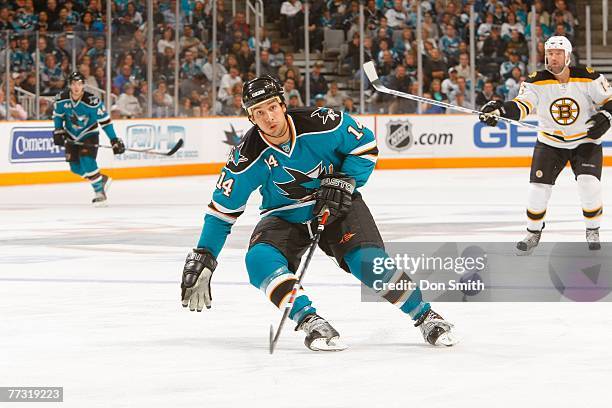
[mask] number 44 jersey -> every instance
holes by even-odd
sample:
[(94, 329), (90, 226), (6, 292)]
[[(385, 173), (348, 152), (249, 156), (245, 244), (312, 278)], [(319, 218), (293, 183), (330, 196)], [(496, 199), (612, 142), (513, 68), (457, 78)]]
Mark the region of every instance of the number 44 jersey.
[(262, 197), (261, 212), (262, 216), (276, 216), (293, 223), (305, 223), (313, 218), (312, 210), (314, 203), (313, 194), (320, 185), (319, 176), (325, 173), (342, 172), (355, 179), (357, 187), (364, 186), (374, 168), (378, 153), (375, 136), (372, 131), (347, 114), (327, 108), (302, 108), (287, 111), (287, 120), (291, 136), (289, 141), (278, 146), (267, 141), (255, 125), (245, 135), (239, 145), (233, 148), (216, 184), (216, 188), (208, 208), (198, 247), (209, 249), (216, 257), (224, 244), (232, 225), (243, 212), (250, 194), (258, 188)]

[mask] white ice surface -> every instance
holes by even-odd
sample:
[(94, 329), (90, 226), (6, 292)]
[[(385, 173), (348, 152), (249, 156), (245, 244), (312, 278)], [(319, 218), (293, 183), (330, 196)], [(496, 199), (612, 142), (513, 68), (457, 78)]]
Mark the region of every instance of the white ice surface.
[[(455, 324), (463, 342), (454, 348), (438, 349), (427, 346), (409, 320), (390, 305), (361, 303), (358, 282), (319, 252), (313, 260), (304, 284), (320, 312), (334, 324), (350, 348), (342, 353), (311, 353), (302, 344), (303, 337), (288, 323), (273, 357), (267, 351), (269, 324), (277, 325), (280, 314), (248, 281), (243, 259), (249, 236), (257, 220), (257, 193), (234, 228), (213, 278), (213, 309), (192, 314), (179, 305), (179, 279), (186, 253), (196, 243), (215, 177), (187, 177), (155, 180), (115, 181), (111, 189), (109, 208), (90, 208), (91, 188), (84, 183), (0, 188), (0, 386), (64, 386), (65, 403), (44, 406), (75, 407), (469, 407), (609, 407), (609, 385), (612, 378), (612, 353), (610, 349), (612, 306), (608, 303), (435, 303), (434, 308)], [(516, 241), (524, 235), (524, 208), (528, 178), (528, 169), (377, 171), (363, 192), (386, 240), (441, 241)], [(559, 180), (550, 203), (544, 241), (581, 241), (585, 233), (575, 184), (567, 169)], [(604, 170), (604, 202), (609, 202), (612, 171)], [(601, 235), (606, 241), (611, 233), (605, 217)], [(0, 403), (2, 407), (25, 405)]]

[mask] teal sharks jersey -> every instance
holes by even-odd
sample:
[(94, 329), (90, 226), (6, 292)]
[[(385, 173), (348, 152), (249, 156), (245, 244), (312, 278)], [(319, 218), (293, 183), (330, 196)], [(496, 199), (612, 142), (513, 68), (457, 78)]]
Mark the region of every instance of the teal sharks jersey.
[(98, 127), (101, 126), (111, 141), (117, 138), (109, 114), (107, 113), (103, 103), (98, 97), (85, 91), (80, 100), (76, 101), (71, 100), (70, 91), (64, 91), (57, 95), (54, 103), (53, 120), (56, 129), (64, 128), (69, 136), (75, 140), (80, 141), (99, 133)]
[(320, 185), (320, 176), (325, 173), (342, 172), (355, 179), (357, 188), (364, 185), (375, 167), (378, 151), (375, 137), (372, 131), (347, 114), (327, 108), (301, 108), (288, 111), (287, 117), (291, 135), (290, 141), (279, 146), (269, 143), (256, 126), (252, 127), (242, 139), (240, 144), (232, 149), (227, 162), (222, 170), (206, 214), (198, 248), (208, 248), (215, 256), (219, 254), (234, 223), (243, 212), (248, 199), (253, 191), (258, 190), (262, 197), (261, 216), (276, 216), (292, 223), (304, 223), (314, 218), (312, 212), (315, 202), (313, 194)]

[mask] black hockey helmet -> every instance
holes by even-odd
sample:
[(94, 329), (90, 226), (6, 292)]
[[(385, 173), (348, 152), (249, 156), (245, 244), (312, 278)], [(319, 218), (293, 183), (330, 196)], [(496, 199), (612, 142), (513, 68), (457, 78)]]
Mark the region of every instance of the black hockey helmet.
[(279, 80), (269, 75), (264, 75), (246, 82), (243, 87), (242, 104), (244, 109), (248, 112), (250, 108), (262, 102), (275, 97), (278, 97), (281, 103), (285, 104), (284, 90)]
[(84, 83), (85, 83), (85, 79), (83, 75), (79, 72), (75, 71), (70, 74), (68, 82), (69, 84), (73, 82), (74, 81), (80, 81)]

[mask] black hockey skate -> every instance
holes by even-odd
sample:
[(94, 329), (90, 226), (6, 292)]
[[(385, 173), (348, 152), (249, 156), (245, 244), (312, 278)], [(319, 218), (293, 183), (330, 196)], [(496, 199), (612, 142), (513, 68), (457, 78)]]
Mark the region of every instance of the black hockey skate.
[(589, 250), (600, 250), (601, 248), (600, 240), (599, 235), (599, 228), (587, 228), (586, 231), (586, 242), (587, 240)]
[(430, 309), (419, 318), (415, 324), (415, 327), (419, 327), (424, 338), (429, 344), (436, 346), (454, 346), (459, 340), (452, 334), (452, 329), (454, 326), (437, 313)]
[(521, 241), (517, 242), (516, 249), (517, 249), (516, 254), (520, 256), (530, 255), (538, 244), (541, 238), (542, 231), (532, 231), (528, 229), (528, 233), (526, 237)]
[(316, 314), (309, 314), (295, 328), (296, 331), (303, 330), (307, 335), (303, 343), (311, 350), (316, 351), (340, 351), (344, 350), (348, 347), (339, 340), (339, 333), (323, 318)]

